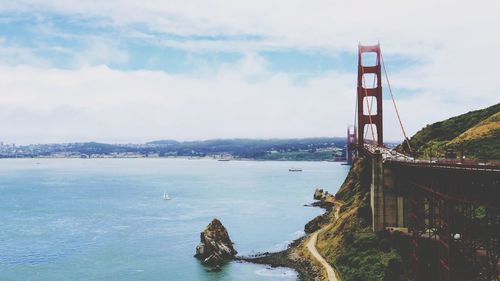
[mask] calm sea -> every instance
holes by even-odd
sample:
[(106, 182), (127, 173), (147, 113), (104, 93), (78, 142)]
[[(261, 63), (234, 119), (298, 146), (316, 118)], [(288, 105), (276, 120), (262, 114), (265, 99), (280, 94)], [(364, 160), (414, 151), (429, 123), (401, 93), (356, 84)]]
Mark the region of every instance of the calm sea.
[[(167, 159), (1, 159), (0, 164), (0, 280), (39, 281), (70, 280), (248, 280), (296, 280), (296, 272), (285, 268), (271, 269), (266, 266), (232, 262), (225, 266), (221, 272), (210, 272), (193, 257), (200, 233), (213, 217), (219, 218), (227, 228), (236, 248), (242, 255), (283, 249), (292, 240), (303, 235), (303, 224), (323, 211), (302, 205), (312, 202), (313, 188), (321, 186), (335, 193), (347, 174), (347, 167), (332, 162), (270, 162)], [(171, 201), (162, 200), (163, 193), (168, 191)], [(287, 172), (292, 167), (302, 168), (303, 172)]]

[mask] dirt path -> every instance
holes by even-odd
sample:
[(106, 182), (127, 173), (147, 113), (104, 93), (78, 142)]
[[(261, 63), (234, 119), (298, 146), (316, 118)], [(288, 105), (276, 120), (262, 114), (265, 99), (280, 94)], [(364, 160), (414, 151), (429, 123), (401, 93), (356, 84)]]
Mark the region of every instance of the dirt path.
[(316, 248), (317, 238), (319, 233), (323, 231), (323, 228), (313, 233), (309, 239), (306, 246), (308, 250), (311, 254), (325, 269), (327, 273), (328, 281), (340, 281), (337, 277), (337, 276), (333, 268), (320, 254), (317, 250)]
[[(330, 225), (326, 225), (312, 234), (307, 242), (306, 246), (308, 250), (311, 254), (325, 269), (327, 273), (328, 281), (340, 281), (335, 271), (331, 265), (325, 260), (317, 250), (316, 246), (317, 242), (318, 235)], [(335, 204), (336, 208), (335, 213), (335, 219), (338, 219), (340, 215), (340, 207), (344, 204), (333, 197), (333, 196), (325, 198), (325, 201), (329, 201), (334, 204)]]

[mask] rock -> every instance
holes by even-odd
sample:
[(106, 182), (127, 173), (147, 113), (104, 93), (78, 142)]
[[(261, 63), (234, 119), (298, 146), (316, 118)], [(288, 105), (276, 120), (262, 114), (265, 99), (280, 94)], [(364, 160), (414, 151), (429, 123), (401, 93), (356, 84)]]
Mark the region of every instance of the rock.
[(201, 243), (196, 248), (196, 252), (195, 257), (201, 260), (205, 264), (218, 267), (226, 261), (234, 258), (237, 252), (233, 247), (233, 244), (229, 237), (227, 230), (218, 219), (213, 219), (212, 221), (200, 235)]
[(309, 206), (313, 207), (317, 207), (322, 208), (328, 211), (332, 210), (335, 206), (333, 202), (322, 200), (318, 200), (320, 201), (316, 201), (310, 204)]
[(326, 215), (325, 214), (316, 217), (307, 223), (304, 228), (305, 233), (308, 234), (312, 233), (320, 229), (322, 225), (328, 222), (328, 219)]
[(316, 200), (320, 200), (324, 197), (323, 190), (324, 189), (319, 189), (317, 188), (314, 193), (313, 199), (314, 198)]

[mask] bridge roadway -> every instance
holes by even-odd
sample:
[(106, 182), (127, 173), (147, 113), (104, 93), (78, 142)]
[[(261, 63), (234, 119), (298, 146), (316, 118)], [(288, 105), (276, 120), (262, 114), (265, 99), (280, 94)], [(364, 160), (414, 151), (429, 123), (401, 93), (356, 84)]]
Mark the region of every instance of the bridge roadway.
[(468, 171), (482, 171), (500, 173), (500, 164), (496, 162), (488, 162), (490, 163), (468, 161), (464, 162), (453, 160), (430, 160), (414, 159), (414, 158), (398, 152), (396, 150), (371, 144), (365, 144), (364, 149), (369, 155), (373, 155), (378, 150), (382, 156), (383, 162), (391, 162), (403, 165), (417, 167), (435, 169), (448, 169)]
[[(390, 185), (397, 189), (409, 191), (408, 187), (414, 187), (424, 192), (431, 193), (446, 200), (472, 204), (486, 207), (500, 211), (500, 200), (497, 199), (500, 194), (500, 166), (496, 163), (492, 163), (470, 162), (462, 163), (458, 161), (442, 160), (422, 160), (413, 158), (385, 147), (380, 147), (375, 145), (365, 144), (364, 148), (365, 154), (374, 159), (373, 157), (377, 151), (380, 152), (381, 170), (384, 175), (381, 184), (386, 186)], [(384, 179), (390, 175), (389, 180)]]

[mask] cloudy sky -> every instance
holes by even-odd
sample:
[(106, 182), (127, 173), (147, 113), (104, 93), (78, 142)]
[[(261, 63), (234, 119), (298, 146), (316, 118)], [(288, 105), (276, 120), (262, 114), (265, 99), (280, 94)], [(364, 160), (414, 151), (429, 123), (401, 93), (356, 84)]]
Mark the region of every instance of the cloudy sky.
[[(99, 141), (116, 143), (141, 142), (158, 139), (174, 139), (183, 140), (243, 137), (257, 138), (288, 137), (345, 136), (346, 124), (352, 124), (354, 116), (358, 43), (373, 44), (380, 41), (392, 85), (405, 126), (410, 134), (429, 123), (499, 102), (500, 22), (498, 1), (427, 1), (380, 1), (322, 0), (302, 1), (152, 0), (42, 0), (0, 0), (0, 140), (5, 142), (28, 143)], [(385, 88), (385, 140), (402, 140), (388, 92)]]

